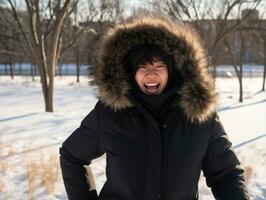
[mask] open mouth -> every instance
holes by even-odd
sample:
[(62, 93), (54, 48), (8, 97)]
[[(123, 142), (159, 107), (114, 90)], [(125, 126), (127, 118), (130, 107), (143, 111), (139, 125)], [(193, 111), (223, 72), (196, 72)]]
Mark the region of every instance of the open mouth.
[(145, 83), (144, 85), (145, 89), (153, 91), (153, 90), (157, 90), (158, 89), (160, 84), (158, 83)]

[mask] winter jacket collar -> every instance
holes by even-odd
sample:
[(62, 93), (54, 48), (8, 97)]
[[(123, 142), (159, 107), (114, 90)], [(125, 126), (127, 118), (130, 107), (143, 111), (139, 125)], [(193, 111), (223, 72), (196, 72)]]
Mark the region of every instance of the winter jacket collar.
[(126, 75), (123, 63), (123, 58), (131, 47), (140, 44), (150, 43), (158, 45), (169, 54), (173, 56), (175, 66), (181, 73), (184, 80), (180, 90), (180, 98), (177, 103), (188, 120), (200, 123), (202, 123), (209, 119), (215, 111), (216, 103), (216, 95), (212, 78), (208, 73), (209, 61), (208, 56), (202, 45), (200, 40), (195, 32), (191, 27), (180, 22), (173, 22), (165, 17), (151, 16), (142, 16), (116, 26), (108, 31), (101, 41), (99, 46), (99, 50), (97, 56), (97, 60), (92, 70), (91, 76), (93, 85), (97, 86), (99, 99), (107, 106), (111, 108), (115, 111), (134, 106), (134, 103), (128, 98), (128, 94), (131, 88), (128, 78)]
[(132, 91), (132, 95), (135, 99), (136, 97), (136, 101), (140, 102), (154, 118), (158, 121), (162, 118), (163, 114), (174, 102), (171, 101), (174, 97), (176, 102), (177, 93), (176, 88), (172, 88), (170, 89), (169, 89), (160, 94), (156, 95), (148, 95), (138, 90), (133, 93)]

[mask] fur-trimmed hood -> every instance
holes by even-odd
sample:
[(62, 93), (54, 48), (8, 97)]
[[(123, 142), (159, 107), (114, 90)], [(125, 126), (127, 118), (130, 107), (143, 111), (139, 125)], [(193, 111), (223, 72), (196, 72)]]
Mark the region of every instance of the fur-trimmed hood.
[(132, 46), (143, 44), (154, 44), (159, 46), (168, 54), (173, 56), (174, 60), (174, 66), (179, 70), (184, 80), (180, 90), (181, 97), (178, 103), (184, 114), (189, 120), (201, 123), (206, 121), (215, 111), (216, 103), (216, 94), (213, 81), (211, 77), (208, 73), (209, 59), (207, 54), (198, 36), (191, 27), (180, 22), (174, 22), (165, 17), (151, 16), (137, 18), (116, 26), (108, 31), (101, 41), (99, 47), (97, 54), (97, 60), (92, 70), (92, 83), (98, 87), (98, 91), (99, 99), (106, 105), (115, 110), (120, 110), (129, 107), (134, 106), (128, 97), (128, 93), (131, 86), (126, 75), (123, 63), (123, 59)]

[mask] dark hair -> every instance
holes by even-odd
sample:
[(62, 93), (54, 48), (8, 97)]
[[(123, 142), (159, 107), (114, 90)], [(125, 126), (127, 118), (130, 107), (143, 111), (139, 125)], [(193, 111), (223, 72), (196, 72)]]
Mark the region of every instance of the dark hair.
[(139, 65), (152, 64), (153, 61), (162, 61), (167, 65), (168, 69), (172, 68), (172, 60), (171, 56), (166, 54), (159, 46), (150, 44), (140, 44), (142, 45), (137, 45), (133, 47), (129, 50), (127, 54), (124, 58), (124, 62), (125, 68), (127, 73), (134, 76), (136, 71), (137, 71), (137, 68)]

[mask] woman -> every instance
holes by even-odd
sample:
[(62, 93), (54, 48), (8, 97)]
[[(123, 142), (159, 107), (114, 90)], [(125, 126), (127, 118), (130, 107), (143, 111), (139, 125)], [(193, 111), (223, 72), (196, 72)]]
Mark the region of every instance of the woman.
[[(215, 111), (216, 103), (216, 95), (213, 82), (207, 71), (209, 65), (208, 57), (195, 32), (188, 26), (181, 23), (175, 23), (163, 17), (148, 16), (129, 21), (125, 24), (117, 25), (106, 34), (101, 43), (96, 63), (92, 74), (93, 84), (98, 87), (99, 100), (95, 107), (81, 123), (80, 127), (64, 142), (60, 151), (61, 155), (60, 159), (64, 182), (69, 199), (106, 200), (153, 200), (157, 199), (168, 200), (189, 200), (198, 199), (198, 180), (202, 169), (208, 185), (212, 190), (214, 197), (221, 200), (245, 200), (249, 198), (244, 180), (243, 171), (224, 130)], [(85, 178), (89, 176), (83, 166), (106, 152), (106, 181), (98, 197), (95, 189)]]

